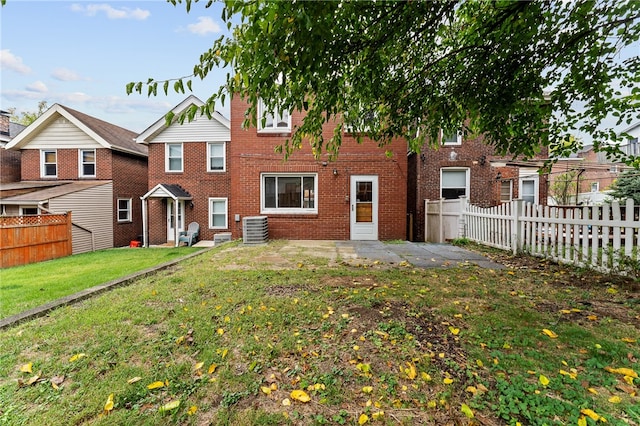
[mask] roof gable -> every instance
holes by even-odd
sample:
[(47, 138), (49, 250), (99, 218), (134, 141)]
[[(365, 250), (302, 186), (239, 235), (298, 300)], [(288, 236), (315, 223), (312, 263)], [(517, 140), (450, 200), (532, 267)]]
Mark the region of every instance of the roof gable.
[[(136, 141), (139, 144), (147, 144), (161, 137), (171, 139), (176, 137), (181, 141), (187, 141), (188, 136), (192, 131), (194, 140), (203, 140), (194, 135), (201, 134), (205, 127), (209, 128), (205, 130), (209, 135), (218, 134), (217, 139), (226, 141), (230, 140), (230, 121), (216, 111), (210, 118), (202, 114), (197, 114), (191, 122), (186, 121), (180, 126), (175, 118), (169, 127), (167, 125), (165, 116), (162, 117), (137, 136)], [(177, 116), (185, 112), (194, 105), (200, 107), (204, 105), (202, 101), (194, 95), (190, 95), (170, 111)]]
[(61, 117), (67, 119), (71, 124), (79, 129), (101, 146), (116, 151), (124, 152), (144, 157), (148, 156), (148, 152), (147, 148), (136, 144), (134, 140), (136, 133), (126, 129), (58, 104), (55, 104), (50, 108), (19, 134), (7, 145), (6, 149), (21, 149), (25, 148), (44, 130)]

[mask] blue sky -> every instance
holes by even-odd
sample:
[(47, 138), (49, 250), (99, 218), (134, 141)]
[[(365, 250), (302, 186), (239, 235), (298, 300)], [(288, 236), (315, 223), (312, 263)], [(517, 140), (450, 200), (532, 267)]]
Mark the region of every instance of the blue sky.
[[(215, 39), (228, 31), (220, 18), (222, 5), (216, 2), (208, 9), (201, 3), (195, 3), (187, 14), (185, 4), (174, 6), (162, 0), (97, 2), (48, 0), (44, 1), (8, 0), (6, 5), (0, 9), (0, 70), (1, 74), (0, 109), (15, 107), (18, 113), (24, 111), (35, 112), (40, 101), (47, 101), (49, 106), (58, 103), (136, 132), (143, 131), (189, 95), (170, 92), (166, 97), (160, 89), (156, 97), (137, 94), (126, 95), (126, 84), (131, 81), (146, 81), (150, 76), (158, 80), (189, 75), (199, 60), (199, 56), (209, 48)], [(205, 101), (223, 83), (227, 70), (212, 72), (205, 80), (193, 80), (193, 94)], [(216, 108), (228, 117), (228, 104)]]

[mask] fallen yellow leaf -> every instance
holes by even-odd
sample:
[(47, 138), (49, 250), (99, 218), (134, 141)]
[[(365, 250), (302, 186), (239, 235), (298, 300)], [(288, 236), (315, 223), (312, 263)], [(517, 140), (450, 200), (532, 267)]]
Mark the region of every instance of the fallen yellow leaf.
[(30, 363), (25, 364), (20, 367), (20, 372), (28, 373), (32, 373), (32, 362), (28, 362)]
[(621, 340), (626, 343), (635, 343), (636, 341), (636, 339), (628, 338), (622, 338)]
[(199, 362), (195, 364), (194, 369), (195, 370), (199, 370), (203, 367), (204, 363), (205, 362)]
[(384, 417), (384, 411), (380, 410), (382, 411), (379, 411), (372, 413), (372, 417), (374, 420), (378, 420)]
[(127, 381), (128, 384), (132, 384), (137, 382), (141, 380), (142, 378), (138, 376), (132, 378)]
[(286, 398), (282, 401), (282, 405), (285, 406), (289, 406), (291, 405), (291, 401), (287, 398)]
[(112, 392), (108, 397), (107, 401), (104, 406), (104, 411), (108, 413), (109, 412), (114, 409), (114, 395)]
[(164, 382), (160, 381), (156, 381), (146, 386), (150, 390), (164, 387)]
[(551, 330), (547, 329), (543, 329), (542, 332), (549, 337), (553, 339), (558, 337), (558, 335), (556, 333)]
[(210, 374), (214, 373), (216, 371), (217, 365), (218, 364), (211, 364), (208, 369), (207, 373)]
[(454, 380), (450, 378), (444, 378), (443, 381), (444, 384), (449, 384), (453, 383)]
[(271, 391), (272, 391), (270, 387), (262, 386), (260, 388), (263, 393), (267, 395), (270, 395)]
[(161, 412), (165, 412), (170, 411), (179, 407), (180, 403), (180, 400), (174, 400), (160, 407), (159, 410)]
[(605, 367), (605, 370), (612, 373), (624, 375), (622, 376), (629, 376), (634, 378), (638, 378), (638, 374), (633, 370), (629, 368), (617, 368)]
[(408, 367), (409, 368), (405, 369), (405, 372), (408, 378), (411, 380), (415, 379), (417, 375), (416, 369), (414, 364), (409, 362), (405, 362)]
[(587, 421), (585, 416), (580, 416), (577, 423), (578, 425), (579, 426), (587, 426)]
[(364, 393), (366, 393), (368, 394), (372, 392), (373, 388), (372, 386), (365, 386), (362, 388), (362, 392)]
[(540, 375), (539, 377), (539, 381), (542, 385), (546, 387), (549, 383), (549, 379), (545, 376), (544, 375)]
[(79, 353), (77, 354), (76, 354), (71, 357), (70, 356), (69, 362), (74, 362), (86, 356), (86, 354), (84, 353)]
[(195, 414), (197, 410), (197, 406), (190, 406), (187, 412), (188, 415), (193, 415)]
[(620, 397), (616, 395), (614, 395), (607, 400), (610, 402), (616, 404), (620, 403), (622, 401)]
[(470, 419), (474, 417), (474, 413), (473, 412), (468, 405), (467, 405), (463, 403), (461, 406), (461, 411)]
[(458, 328), (452, 327), (454, 326), (449, 326), (449, 328), (450, 332), (454, 335), (458, 335), (460, 331), (460, 329)]
[(296, 400), (302, 402), (308, 402), (312, 399), (310, 397), (305, 391), (299, 389), (297, 390), (293, 390), (290, 394), (291, 399)]
[(587, 416), (593, 420), (596, 421), (600, 420), (601, 416), (594, 411), (590, 409), (585, 409), (587, 408), (579, 410), (581, 413)]
[(368, 422), (369, 421), (369, 417), (365, 414), (364, 413), (360, 415), (358, 419), (358, 424), (361, 425), (362, 425)]

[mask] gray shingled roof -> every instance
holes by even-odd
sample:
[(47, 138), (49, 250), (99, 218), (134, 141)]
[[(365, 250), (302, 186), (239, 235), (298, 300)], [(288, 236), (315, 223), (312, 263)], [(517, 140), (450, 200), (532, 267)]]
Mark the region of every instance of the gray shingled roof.
[(148, 147), (135, 142), (136, 133), (127, 129), (118, 126), (61, 105), (64, 109), (105, 140), (112, 145), (112, 149), (125, 151), (138, 153), (141, 155), (148, 156)]

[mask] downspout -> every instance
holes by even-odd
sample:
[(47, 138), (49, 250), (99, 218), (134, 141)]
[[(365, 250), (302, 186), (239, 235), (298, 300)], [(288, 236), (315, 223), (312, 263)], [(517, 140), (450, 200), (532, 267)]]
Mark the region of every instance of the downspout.
[(147, 209), (147, 201), (144, 197), (140, 197), (142, 205), (142, 209), (143, 231), (143, 247), (148, 247), (147, 226), (148, 228)]

